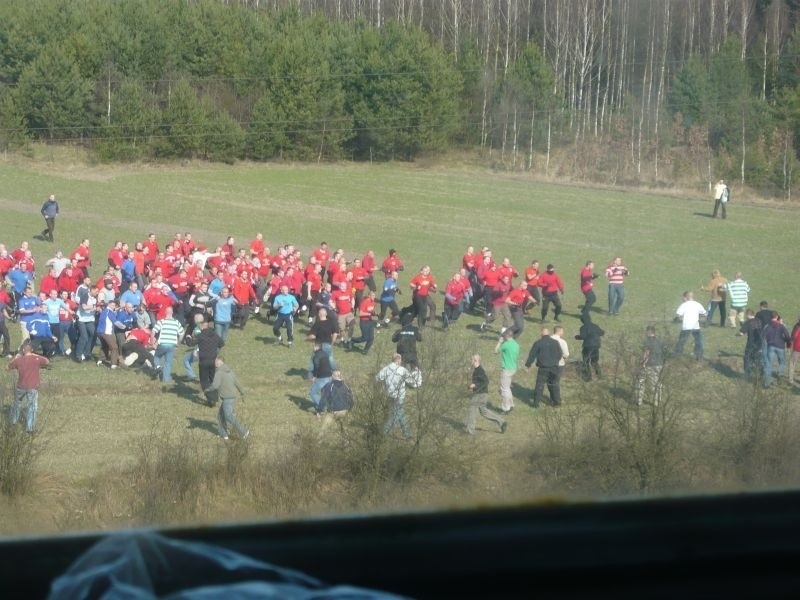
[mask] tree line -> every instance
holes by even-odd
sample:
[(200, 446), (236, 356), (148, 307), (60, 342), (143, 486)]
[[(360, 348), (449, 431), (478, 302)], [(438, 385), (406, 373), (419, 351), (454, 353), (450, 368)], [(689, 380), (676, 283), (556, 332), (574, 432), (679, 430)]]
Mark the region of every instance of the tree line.
[(7, 149), (35, 140), (86, 144), (104, 160), (198, 157), (217, 161), (286, 159), (293, 160), (406, 160), (455, 147), (478, 147), (499, 167), (613, 183), (705, 185), (720, 177), (789, 198), (797, 177), (800, 117), (800, 0), (441, 0), (149, 0), (107, 1), (11, 0), (0, 5), (0, 141)]

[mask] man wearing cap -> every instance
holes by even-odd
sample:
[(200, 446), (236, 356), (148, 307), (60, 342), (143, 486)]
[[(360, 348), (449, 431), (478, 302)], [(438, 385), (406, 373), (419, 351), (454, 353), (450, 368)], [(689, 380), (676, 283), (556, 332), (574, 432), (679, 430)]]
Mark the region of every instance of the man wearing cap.
[(59, 206), (54, 194), (51, 194), (41, 207), (41, 213), (45, 220), (46, 228), (42, 231), (41, 236), (45, 239), (53, 243), (54, 239), (55, 219), (59, 213)]
[(554, 317), (556, 321), (560, 321), (560, 315), (562, 311), (562, 304), (558, 293), (564, 294), (564, 285), (559, 275), (555, 272), (555, 268), (553, 264), (548, 264), (546, 268), (546, 272), (540, 275), (538, 284), (542, 291), (543, 298), (541, 312), (542, 323), (546, 320), (550, 304), (554, 304)]

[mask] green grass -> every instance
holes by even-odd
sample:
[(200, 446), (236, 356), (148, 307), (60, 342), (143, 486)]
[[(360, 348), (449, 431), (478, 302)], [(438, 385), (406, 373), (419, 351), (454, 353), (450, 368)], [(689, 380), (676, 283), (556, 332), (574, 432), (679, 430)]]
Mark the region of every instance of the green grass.
[[(293, 241), (306, 255), (323, 239), (353, 258), (372, 248), (382, 260), (390, 246), (398, 249), (408, 268), (401, 276), (402, 286), (421, 265), (430, 264), (442, 290), (467, 245), (489, 245), (499, 259), (507, 255), (520, 270), (533, 258), (554, 263), (567, 284), (565, 328), (573, 356), (579, 356), (577, 305), (582, 303), (577, 274), (587, 259), (595, 260), (599, 273), (614, 256), (621, 255), (632, 272), (626, 284), (626, 301), (620, 318), (596, 317), (609, 338), (622, 333), (638, 338), (648, 322), (676, 328), (670, 322), (683, 290), (699, 288), (717, 267), (728, 277), (741, 270), (752, 289), (751, 306), (765, 298), (792, 324), (796, 315), (797, 211), (731, 203), (728, 221), (709, 219), (712, 202), (706, 198), (676, 198), (626, 191), (598, 190), (550, 184), (473, 169), (425, 169), (405, 164), (181, 166), (73, 166), (58, 156), (53, 162), (0, 162), (0, 240), (12, 248), (27, 238), (40, 265), (58, 248), (70, 253), (82, 237), (90, 237), (95, 255), (92, 275), (100, 275), (107, 251), (117, 238), (132, 243), (155, 231), (162, 244), (177, 231), (191, 231), (195, 240), (214, 246), (234, 234), (239, 247), (261, 231), (270, 247)], [(41, 470), (74, 486), (103, 470), (117, 470), (132, 459), (134, 445), (156, 426), (171, 430), (187, 429), (211, 444), (221, 444), (215, 433), (216, 412), (193, 401), (197, 390), (186, 385), (167, 393), (141, 373), (118, 372), (58, 359), (47, 374), (40, 404), (43, 413)], [(225, 354), (250, 393), (236, 411), (253, 432), (252, 445), (260, 451), (292, 443), (294, 434), (318, 425), (291, 400), (307, 395), (307, 384), (298, 374), (307, 364), (309, 349), (303, 342), (291, 349), (272, 347), (271, 327), (254, 317), (244, 331), (233, 330)], [(506, 437), (484, 431), (476, 440), (501, 460), (521, 452), (536, 433), (536, 414), (519, 402)], [(481, 351), (495, 389), (498, 375), (493, 336), (465, 329), (480, 319), (467, 315), (446, 335), (435, 326), (425, 331), (426, 336), (450, 335), (468, 350)], [(381, 332), (372, 357), (337, 352), (346, 379), (368, 378), (391, 356), (392, 346)], [(42, 229), (39, 207), (49, 193), (56, 193), (62, 210), (53, 245), (32, 239)], [(740, 353), (744, 342), (728, 330), (706, 329), (707, 357)], [(520, 341), (524, 358), (539, 329), (530, 322)], [(606, 308), (604, 279), (597, 280), (598, 307)], [(515, 381), (530, 390), (533, 377), (520, 372)], [(453, 374), (454, 383), (466, 385), (467, 362), (463, 372)], [(563, 394), (568, 404), (576, 383), (566, 383)], [(3, 371), (4, 389), (10, 387), (10, 376)], [(173, 372), (183, 374), (178, 359)]]

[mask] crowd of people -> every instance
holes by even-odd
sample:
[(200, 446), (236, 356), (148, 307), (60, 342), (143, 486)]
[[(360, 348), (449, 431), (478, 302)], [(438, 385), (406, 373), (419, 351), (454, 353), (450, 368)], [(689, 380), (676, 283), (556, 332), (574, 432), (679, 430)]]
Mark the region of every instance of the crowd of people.
[[(311, 382), (310, 397), (319, 416), (343, 415), (353, 403), (333, 356), (334, 345), (368, 355), (378, 330), (399, 323), (391, 339), (397, 344), (395, 357), (378, 374), (394, 407), (385, 426), (388, 433), (397, 423), (405, 436), (410, 433), (403, 408), (405, 388), (423, 385), (416, 344), (431, 321), (440, 321), (443, 330), (450, 328), (466, 310), (482, 314), (481, 332), (496, 326), (500, 334), (495, 350), (501, 357), (499, 415), (487, 407), (488, 382), (478, 353), (472, 357), (473, 375), (470, 385), (473, 395), (465, 428), (473, 433), (477, 413), (495, 422), (505, 433), (508, 413), (515, 407), (511, 386), (521, 352), (517, 342), (528, 321), (538, 314), (543, 326), (552, 314), (555, 327), (544, 326), (524, 365), (538, 367), (532, 406), (541, 405), (546, 387), (552, 406), (561, 403), (559, 383), (570, 353), (560, 325), (565, 284), (552, 262), (541, 269), (537, 259), (518, 270), (507, 257), (496, 261), (491, 249), (468, 247), (442, 289), (426, 264), (410, 277), (405, 287), (398, 280), (406, 265), (394, 248), (380, 261), (373, 250), (348, 260), (343, 250), (332, 250), (323, 240), (305, 260), (300, 250), (290, 243), (270, 250), (260, 232), (243, 247), (232, 236), (211, 250), (186, 231), (163, 243), (153, 233), (133, 244), (118, 241), (98, 259), (89, 239), (82, 239), (68, 255), (60, 251), (38, 263), (25, 240), (13, 250), (0, 243), (0, 275), (6, 286), (0, 293), (0, 337), (3, 355), (14, 356), (7, 322), (17, 322), (25, 350), (49, 358), (61, 356), (110, 368), (137, 367), (148, 369), (165, 384), (172, 382), (173, 361), (182, 346), (185, 377), (198, 381), (209, 406), (222, 399), (219, 416), (220, 435), (227, 439), (229, 423), (243, 438), (249, 433), (233, 416), (233, 398), (244, 391), (219, 356), (232, 328), (244, 329), (253, 313), (271, 319), (275, 345), (293, 346), (297, 321), (308, 327), (307, 339), (315, 344), (308, 371)], [(747, 337), (744, 361), (745, 376), (761, 375), (765, 386), (784, 371), (786, 347), (791, 348), (790, 380), (800, 353), (800, 323), (790, 334), (779, 316), (764, 305), (757, 314), (747, 309), (750, 289), (739, 273), (729, 282), (716, 269), (702, 290), (710, 293), (709, 305), (702, 305), (687, 291), (675, 315), (682, 325), (675, 352), (680, 354), (688, 337), (693, 336), (695, 357), (704, 357), (702, 327), (710, 325), (717, 310), (721, 326), (729, 325)], [(582, 342), (582, 376), (588, 380), (601, 377), (600, 350), (603, 331), (591, 318), (596, 305), (594, 261), (587, 261), (577, 277), (584, 300), (580, 316), (582, 325), (575, 339)], [(660, 394), (660, 370), (664, 354), (654, 330), (647, 329), (638, 394), (640, 404), (648, 388), (656, 402)], [(625, 299), (625, 281), (631, 272), (618, 256), (607, 265), (608, 316), (619, 316)], [(53, 242), (58, 205), (52, 195), (41, 209), (47, 225), (41, 237)], [(89, 267), (102, 262), (102, 275), (92, 278)], [(405, 289), (409, 296), (402, 309), (397, 301)]]

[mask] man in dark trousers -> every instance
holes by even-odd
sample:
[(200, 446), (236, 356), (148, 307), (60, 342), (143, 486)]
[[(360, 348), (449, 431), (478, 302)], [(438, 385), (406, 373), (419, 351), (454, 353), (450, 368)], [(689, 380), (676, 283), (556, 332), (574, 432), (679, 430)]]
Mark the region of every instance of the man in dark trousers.
[(198, 353), (199, 376), (201, 389), (204, 391), (208, 405), (214, 407), (218, 399), (218, 393), (215, 389), (211, 389), (216, 370), (216, 366), (215, 362), (217, 358), (219, 350), (224, 346), (224, 342), (207, 320), (204, 320), (200, 325), (201, 330), (194, 340), (196, 344)]
[(600, 379), (599, 352), (601, 345), (601, 338), (605, 332), (597, 325), (592, 322), (591, 317), (589, 313), (584, 313), (581, 317), (583, 324), (574, 339), (583, 341), (582, 351), (582, 373), (585, 380), (592, 381), (592, 369), (599, 380)]
[(416, 343), (422, 341), (422, 337), (419, 329), (413, 325), (413, 315), (403, 315), (403, 327), (392, 335), (392, 342), (397, 343), (396, 352), (401, 355), (403, 364), (414, 365), (418, 364), (416, 347)]
[(538, 368), (533, 400), (533, 407), (537, 409), (542, 400), (544, 387), (547, 385), (550, 396), (550, 405), (555, 406), (561, 405), (560, 392), (560, 378), (558, 364), (562, 356), (562, 351), (560, 343), (550, 336), (550, 330), (544, 326), (541, 330), (541, 337), (532, 346), (525, 364), (526, 371), (530, 371), (530, 367), (535, 363)]
[(59, 207), (54, 194), (51, 194), (47, 200), (43, 204), (40, 212), (45, 220), (46, 228), (42, 231), (41, 236), (45, 239), (53, 243), (54, 239), (55, 220), (59, 213)]

